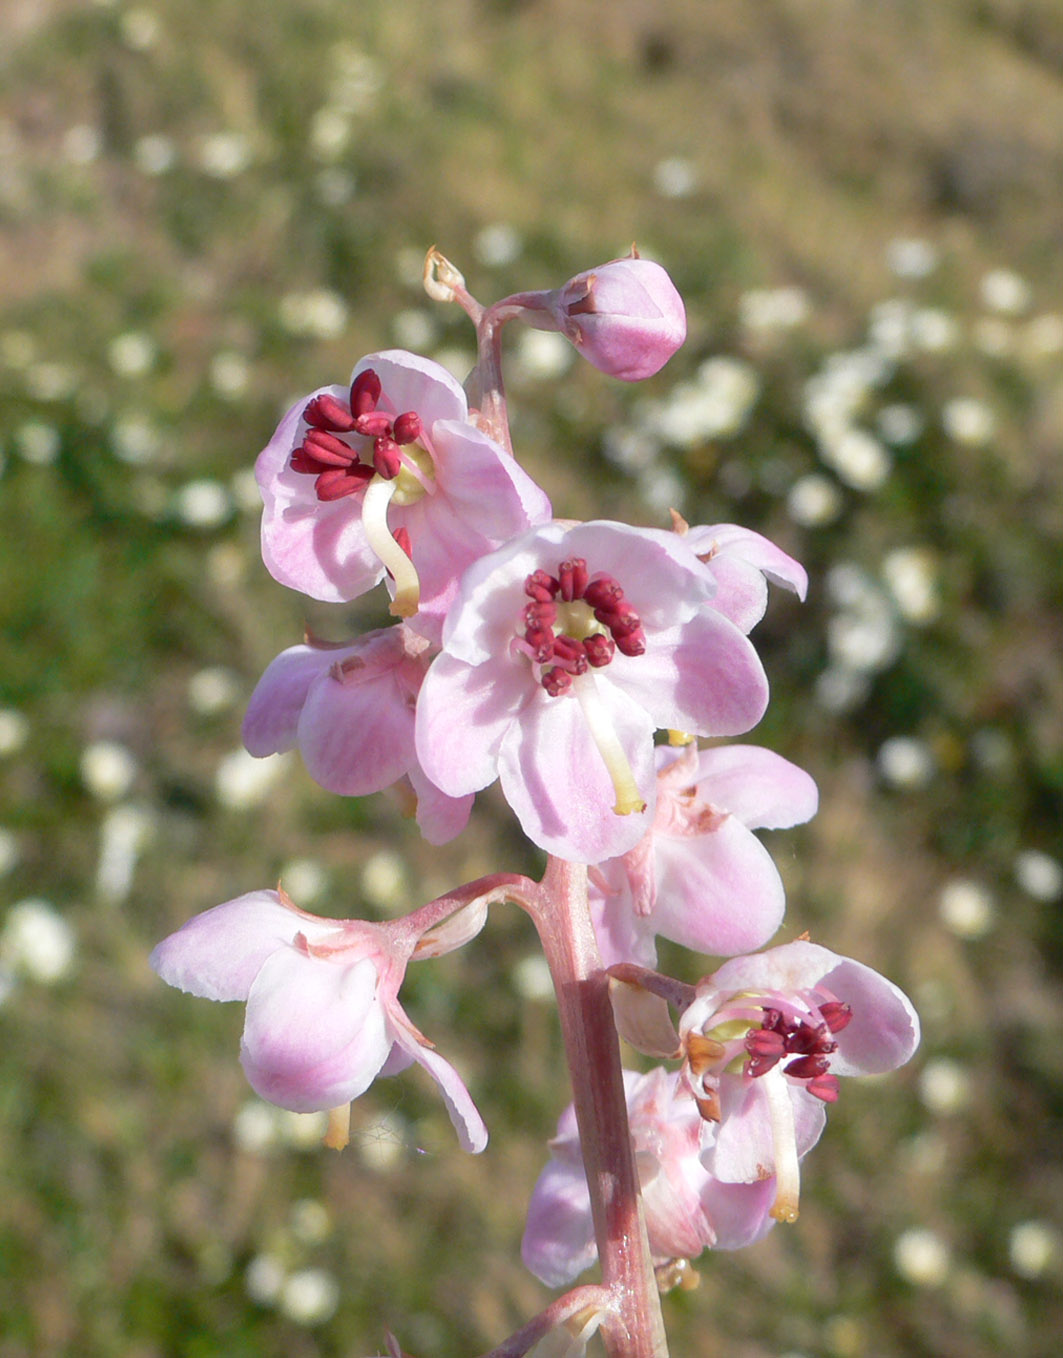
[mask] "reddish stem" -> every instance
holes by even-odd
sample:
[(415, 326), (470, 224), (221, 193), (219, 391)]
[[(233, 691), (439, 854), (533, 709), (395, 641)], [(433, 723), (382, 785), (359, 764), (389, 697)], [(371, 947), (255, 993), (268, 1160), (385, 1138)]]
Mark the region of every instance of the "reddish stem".
[(552, 857), (534, 899), (526, 904), (539, 933), (556, 990), (604, 1285), (612, 1302), (601, 1328), (609, 1358), (667, 1358), (667, 1343), (645, 1225), (629, 1129), (620, 1054), (607, 983), (589, 912), (586, 867)]

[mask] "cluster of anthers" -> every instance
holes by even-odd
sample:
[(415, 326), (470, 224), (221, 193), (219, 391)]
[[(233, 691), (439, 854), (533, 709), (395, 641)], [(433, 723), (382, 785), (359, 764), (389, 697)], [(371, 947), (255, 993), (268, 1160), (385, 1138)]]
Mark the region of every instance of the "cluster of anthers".
[(586, 560), (578, 557), (561, 562), (556, 578), (540, 568), (527, 577), (523, 590), (532, 601), (523, 610), (523, 649), (542, 668), (540, 682), (550, 696), (558, 696), (571, 690), (574, 677), (609, 664), (617, 650), (630, 657), (643, 654), (647, 646), (639, 615), (626, 600), (622, 587), (613, 577), (603, 573), (590, 578)]

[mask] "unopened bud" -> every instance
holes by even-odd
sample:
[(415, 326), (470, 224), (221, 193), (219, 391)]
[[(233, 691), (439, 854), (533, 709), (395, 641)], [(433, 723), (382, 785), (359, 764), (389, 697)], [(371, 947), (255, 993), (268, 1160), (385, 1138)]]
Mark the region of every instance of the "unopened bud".
[(560, 330), (595, 367), (610, 375), (630, 382), (642, 379), (657, 373), (687, 337), (684, 304), (666, 271), (656, 263), (636, 257), (615, 260), (576, 276), (549, 297), (551, 313)]

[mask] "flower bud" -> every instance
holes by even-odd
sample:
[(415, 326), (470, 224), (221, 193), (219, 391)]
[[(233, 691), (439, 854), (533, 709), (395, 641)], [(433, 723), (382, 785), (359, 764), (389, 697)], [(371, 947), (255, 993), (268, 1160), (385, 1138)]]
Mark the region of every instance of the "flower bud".
[(637, 381), (658, 372), (686, 338), (686, 319), (683, 303), (667, 272), (658, 264), (635, 256), (610, 262), (575, 276), (550, 296), (550, 310), (560, 330), (597, 369), (625, 381)]

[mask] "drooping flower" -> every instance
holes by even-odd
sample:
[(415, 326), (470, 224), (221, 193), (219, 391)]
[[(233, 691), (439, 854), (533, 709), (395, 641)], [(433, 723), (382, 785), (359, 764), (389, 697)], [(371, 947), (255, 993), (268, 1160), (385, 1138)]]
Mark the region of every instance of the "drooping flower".
[(440, 365), (398, 349), (367, 356), (354, 369), (350, 387), (326, 386), (291, 406), (256, 463), (256, 477), (263, 497), (262, 552), (269, 572), (281, 583), (321, 600), (338, 602), (356, 599), (389, 574), (394, 597), (392, 611), (434, 641), (461, 574), (473, 560), (551, 515), (548, 498), (502, 448), (472, 423), (462, 386)]
[[(682, 300), (667, 272), (657, 263), (635, 256), (614, 260), (576, 275), (557, 290), (544, 295), (543, 301), (554, 326), (600, 371), (626, 381), (638, 381), (658, 372), (686, 339), (686, 316)], [(524, 318), (531, 324), (537, 324), (531, 311)]]
[(658, 726), (707, 735), (737, 734), (757, 723), (767, 702), (767, 681), (747, 637), (710, 605), (714, 584), (677, 535), (602, 521), (573, 525), (557, 522), (531, 531), (470, 567), (445, 623), (442, 654), (433, 662), (417, 700), (417, 753), (428, 777), (451, 796), (467, 795), (498, 778), (528, 837), (550, 852), (574, 861), (597, 862), (632, 849), (651, 824), (656, 794), (652, 733)]
[(732, 959), (697, 985), (696, 997), (680, 1018), (679, 1034), (684, 1055), (683, 1078), (705, 1118), (719, 1125), (707, 1166), (722, 1183), (747, 1184), (775, 1175), (777, 1187), (771, 1215), (792, 1222), (798, 1215), (799, 1160), (818, 1140), (826, 1121), (826, 1105), (837, 1100), (839, 1076), (884, 1073), (906, 1063), (919, 1043), (919, 1020), (909, 1000), (895, 985), (867, 966), (800, 939), (760, 954)]
[(763, 946), (782, 923), (785, 901), (782, 882), (771, 856), (753, 833), (755, 829), (788, 827), (806, 821), (815, 813), (819, 797), (814, 781), (803, 770), (769, 750), (753, 745), (720, 746), (699, 752), (693, 743), (681, 748), (657, 747), (657, 803), (652, 828), (630, 852), (602, 863), (591, 872), (591, 906), (605, 966), (628, 961), (652, 967), (656, 956), (654, 937), (659, 935), (702, 953), (725, 957)]
[[(247, 1002), (240, 1061), (253, 1088), (267, 1101), (295, 1111), (338, 1110), (363, 1093), (377, 1076), (395, 1074), (413, 1062), (421, 1064), (438, 1084), (463, 1147), (478, 1152), (486, 1146), (487, 1131), (461, 1078), (411, 1022), (397, 999), (407, 964), (421, 941), (407, 919), (380, 923), (320, 918), (298, 909), (281, 891), (254, 891), (199, 914), (154, 948), (150, 963), (164, 981), (184, 991), (209, 999)], [(462, 944), (483, 924), (483, 915), (472, 911), (464, 928), (448, 921), (448, 934), (433, 934), (432, 956)]]
[[(678, 1083), (679, 1074), (658, 1067), (643, 1075), (625, 1071), (625, 1089), (633, 1144), (652, 1258), (657, 1267), (697, 1257), (705, 1248), (738, 1249), (762, 1237), (773, 1224), (768, 1212), (774, 1196), (773, 1182), (722, 1184), (705, 1166), (717, 1129), (700, 1117), (695, 1106)], [(523, 1261), (547, 1286), (564, 1286), (593, 1263), (597, 1253), (589, 1195), (574, 1111), (570, 1104), (559, 1121), (557, 1135), (550, 1143), (551, 1157), (532, 1194), (522, 1246)]]
[(429, 843), (442, 844), (461, 832), (467, 822), (474, 797), (452, 798), (433, 786), (420, 767), (414, 744), (414, 710), (419, 690), (430, 661), (429, 642), (402, 624), (368, 633), (348, 646), (333, 647), (309, 642), (286, 649), (270, 663), (251, 697), (243, 726), (244, 741), (251, 754), (262, 757), (298, 746), (311, 777), (322, 786), (341, 795), (364, 796), (385, 789), (406, 776), (416, 796), (416, 817), (422, 832)]
[(712, 606), (729, 618), (744, 632), (748, 633), (764, 615), (768, 598), (767, 581), (791, 591), (803, 602), (807, 593), (808, 577), (803, 567), (763, 535), (733, 524), (704, 525), (691, 527), (677, 514), (673, 512), (674, 527), (686, 544), (702, 562), (717, 586)]

